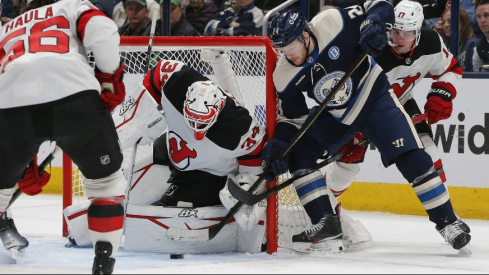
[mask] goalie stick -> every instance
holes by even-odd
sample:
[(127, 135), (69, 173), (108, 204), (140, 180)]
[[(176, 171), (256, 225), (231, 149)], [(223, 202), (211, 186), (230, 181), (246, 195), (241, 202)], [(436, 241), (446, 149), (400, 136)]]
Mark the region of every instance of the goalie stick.
[[(326, 108), (331, 100), (367, 57), (367, 54), (362, 53), (352, 65), (342, 78), (336, 84), (332, 90), (332, 91), (312, 114), (308, 118), (299, 130), (287, 145), (286, 149), (279, 154), (278, 158), (282, 158), (288, 154), (292, 148)], [(182, 229), (169, 227), (167, 233), (168, 237), (173, 240), (184, 241), (208, 241), (214, 238), (226, 224), (230, 222), (233, 217), (243, 204), (243, 202), (238, 201), (229, 211), (223, 219), (214, 227), (195, 230)], [(269, 171), (264, 171), (250, 188), (248, 192), (252, 193), (256, 190), (264, 179), (267, 172)]]
[[(228, 188), (231, 194), (237, 199), (247, 205), (253, 205), (273, 194), (276, 193), (292, 184), (292, 183), (305, 175), (297, 175), (274, 187), (259, 195), (255, 195), (243, 189), (235, 182), (231, 179), (228, 179)], [(318, 169), (322, 168), (327, 165), (339, 160), (343, 157), (343, 153), (339, 152), (318, 164)], [(425, 114), (420, 114), (422, 115), (416, 116), (412, 119), (413, 124), (416, 124), (426, 119), (427, 115)], [(365, 139), (357, 145), (362, 146), (366, 146), (370, 144), (369, 139)]]
[[(155, 10), (151, 15), (152, 25), (151, 24), (149, 43), (148, 41), (147, 59), (145, 63), (145, 65), (143, 69), (144, 73), (144, 75), (148, 72), (150, 64), (153, 43), (154, 33), (155, 35), (156, 19), (158, 14)], [(127, 179), (128, 183), (130, 189), (131, 188), (131, 184), (134, 171), (134, 169), (136, 158), (138, 146), (141, 139), (138, 139), (134, 145), (133, 150), (133, 154), (132, 154), (129, 166), (130, 171)], [(129, 192), (127, 192), (127, 202), (128, 200)], [(133, 104), (131, 108), (137, 108)], [(138, 100), (139, 102), (139, 97)]]
[(152, 52), (153, 40), (154, 37), (157, 18), (158, 13), (155, 10), (151, 15), (152, 25), (151, 25), (149, 41), (148, 46), (147, 55), (147, 59), (145, 65), (146, 66), (143, 69), (145, 75), (148, 71), (150, 64), (151, 56)]

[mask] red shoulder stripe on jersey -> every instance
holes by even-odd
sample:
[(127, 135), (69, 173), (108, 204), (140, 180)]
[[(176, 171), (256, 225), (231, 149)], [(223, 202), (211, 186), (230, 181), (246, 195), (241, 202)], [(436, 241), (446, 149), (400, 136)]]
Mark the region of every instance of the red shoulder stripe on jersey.
[(240, 166), (255, 167), (261, 167), (261, 159), (258, 155), (258, 157), (253, 159), (239, 160), (238, 158), (238, 163)]
[(457, 60), (453, 56), (451, 62), (451, 63), (446, 70), (446, 71), (439, 75), (432, 75), (430, 72), (429, 74), (432, 79), (436, 80), (446, 73), (450, 72), (458, 75), (462, 75), (463, 73), (462, 69), (460, 65)]
[(150, 70), (145, 76), (143, 80), (143, 85), (146, 89), (159, 105), (161, 102), (161, 89), (158, 89), (157, 86), (155, 86), (152, 80), (153, 79), (152, 74), (153, 76), (153, 71)]
[(261, 166), (261, 153), (263, 149), (265, 143), (266, 143), (264, 138), (257, 147), (251, 152), (246, 155), (238, 157), (237, 159), (239, 165), (253, 167), (257, 167)]
[(103, 16), (108, 18), (103, 12), (95, 8), (90, 8), (82, 13), (78, 19), (77, 22), (77, 33), (78, 37), (82, 43), (85, 35), (85, 30), (87, 23), (88, 25), (89, 20), (95, 16)]
[(251, 152), (247, 154), (250, 155), (261, 155), (261, 153), (263, 149), (266, 142), (266, 140), (267, 139), (263, 138), (259, 145), (255, 148), (256, 149)]
[(456, 98), (457, 92), (454, 86), (449, 82), (437, 81), (439, 82), (433, 82), (431, 86), (433, 89), (438, 88), (440, 88), (447, 91), (451, 93), (452, 97), (452, 100)]

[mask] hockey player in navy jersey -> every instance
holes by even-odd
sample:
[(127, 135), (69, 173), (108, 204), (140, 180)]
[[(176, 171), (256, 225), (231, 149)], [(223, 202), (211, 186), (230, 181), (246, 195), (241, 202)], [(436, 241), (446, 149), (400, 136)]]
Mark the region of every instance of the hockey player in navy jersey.
[[(427, 100), (424, 107), (424, 111), (427, 115), (427, 122), (423, 121), (415, 125), (417, 131), (426, 151), (430, 156), (435, 168), (444, 184), (446, 178), (442, 163), (433, 139), (433, 134), (428, 124), (434, 124), (441, 120), (450, 118), (453, 108), (452, 100), (456, 98), (457, 90), (460, 85), (462, 76), (462, 70), (458, 62), (446, 48), (441, 38), (435, 31), (428, 29), (421, 29), (424, 18), (422, 6), (418, 2), (403, 0), (395, 8), (395, 23), (390, 33), (389, 45), (375, 59), (387, 74), (391, 87), (406, 111), (411, 118), (422, 114), (413, 96), (413, 88), (427, 74), (433, 79), (432, 88), (427, 94)], [(347, 159), (334, 163), (329, 167), (325, 176), (329, 187), (337, 197), (349, 187), (360, 171), (359, 164), (364, 158), (365, 150), (354, 144), (363, 139), (357, 136), (357, 141), (349, 141), (347, 150), (341, 150), (352, 152)], [(443, 224), (437, 223), (436, 228), (445, 239), (454, 247), (459, 247), (455, 239), (459, 234), (464, 235), (457, 229), (461, 229), (467, 233), (471, 233), (469, 228), (461, 219), (453, 220), (447, 227), (456, 234), (448, 233)], [(426, 208), (428, 203), (423, 202)]]
[[(262, 153), (265, 170), (271, 170), (273, 175), (268, 180), (289, 170), (293, 175), (308, 173), (307, 177), (302, 177), (294, 183), (302, 203), (312, 222), (315, 226), (293, 237), (293, 242), (314, 247), (342, 238), (341, 224), (326, 192), (326, 181), (317, 167), (317, 161), (325, 151), (334, 153), (358, 132), (363, 133), (379, 149), (385, 167), (395, 163), (404, 177), (411, 183), (431, 219), (442, 229), (457, 220), (452, 208), (448, 193), (434, 167), (430, 157), (425, 151), (410, 119), (390, 87), (387, 77), (371, 57), (364, 61), (344, 84), (325, 110), (284, 159), (271, 158), (282, 150), (308, 117), (310, 111), (305, 99), (305, 94), (319, 105), (329, 93), (334, 85), (357, 58), (365, 52), (374, 57), (380, 54), (387, 42), (386, 32), (394, 23), (393, 7), (388, 2), (376, 0), (344, 9), (330, 9), (319, 14), (308, 23), (301, 14), (291, 11), (279, 14), (272, 20), (270, 34), (272, 41), (283, 54), (279, 59), (274, 74), (274, 81), (280, 101), (277, 128), (274, 138), (267, 143)], [(470, 234), (459, 234), (456, 239), (458, 249), (470, 242)]]

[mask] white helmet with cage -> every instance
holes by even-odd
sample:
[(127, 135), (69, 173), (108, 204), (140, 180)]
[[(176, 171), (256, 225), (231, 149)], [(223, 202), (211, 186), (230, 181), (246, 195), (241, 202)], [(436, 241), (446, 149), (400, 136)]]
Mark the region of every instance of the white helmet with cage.
[[(418, 2), (407, 0), (403, 0), (398, 3), (394, 9), (395, 17), (395, 23), (393, 29), (404, 31), (415, 31), (415, 38), (413, 48), (417, 46), (419, 42), (421, 34), (421, 29), (424, 19), (423, 9), (421, 4)], [(390, 38), (388, 43), (392, 46), (396, 46), (394, 43), (393, 45)]]
[(216, 121), (219, 114), (224, 107), (226, 97), (219, 87), (211, 81), (196, 81), (188, 89), (185, 100), (183, 113), (186, 124), (194, 131), (194, 137), (198, 140), (202, 140), (208, 130)]

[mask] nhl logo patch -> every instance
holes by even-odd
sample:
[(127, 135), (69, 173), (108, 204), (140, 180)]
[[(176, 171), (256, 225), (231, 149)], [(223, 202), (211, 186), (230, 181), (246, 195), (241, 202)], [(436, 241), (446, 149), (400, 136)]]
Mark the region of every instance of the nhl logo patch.
[(101, 164), (106, 165), (110, 163), (110, 159), (109, 155), (104, 155), (106, 156), (101, 156), (100, 160), (101, 162)]
[(405, 63), (408, 65), (409, 65), (413, 62), (412, 61), (409, 57), (405, 59)]

